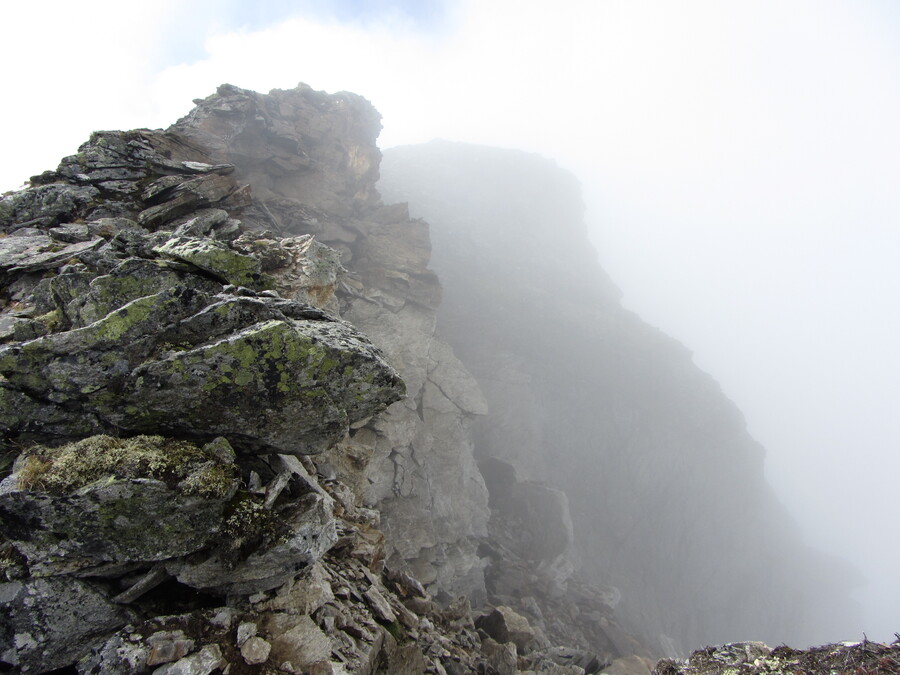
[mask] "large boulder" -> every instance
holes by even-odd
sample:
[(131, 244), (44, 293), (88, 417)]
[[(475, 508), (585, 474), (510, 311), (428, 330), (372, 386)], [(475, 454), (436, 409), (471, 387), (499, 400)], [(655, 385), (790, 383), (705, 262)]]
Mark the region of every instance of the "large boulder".
[[(220, 531), (226, 505), (238, 489), (238, 475), (228, 453), (214, 453), (185, 442), (144, 436), (128, 439), (99, 436), (56, 449), (33, 448), (20, 463), (20, 469), (0, 484), (0, 534), (24, 554), (33, 575), (61, 574), (126, 563), (152, 562), (185, 555), (205, 547)], [(220, 450), (228, 444), (221, 438)]]
[[(316, 453), (339, 441), (352, 421), (371, 416), (404, 395), (402, 380), (369, 341), (350, 326), (301, 304), (265, 297), (208, 296), (188, 287), (178, 287), (131, 301), (91, 325), (0, 348), (0, 373), (6, 378), (5, 387), (41, 401), (59, 404), (70, 417), (91, 416), (102, 426), (137, 432), (179, 434), (207, 439), (223, 434), (240, 447), (262, 452)], [(11, 419), (13, 429), (24, 429), (29, 423), (26, 410)]]

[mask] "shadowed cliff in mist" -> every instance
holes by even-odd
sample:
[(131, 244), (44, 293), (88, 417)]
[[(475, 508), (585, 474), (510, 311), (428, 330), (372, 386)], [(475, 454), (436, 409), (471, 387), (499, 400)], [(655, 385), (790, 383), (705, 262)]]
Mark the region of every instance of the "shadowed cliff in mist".
[[(804, 642), (817, 613), (852, 623), (842, 574), (805, 547), (763, 481), (761, 449), (746, 434), (740, 414), (678, 344), (625, 311), (587, 243), (577, 182), (546, 160), (516, 152), (442, 144), (390, 151), (385, 159), (384, 202), (378, 191), (380, 116), (365, 98), (298, 88), (261, 94), (224, 84), (167, 130), (97, 131), (71, 156), (0, 201), (0, 670), (19, 672), (138, 673), (451, 674), (648, 675), (656, 656), (705, 641), (754, 638)], [(434, 222), (413, 218), (401, 198)]]
[(682, 649), (740, 638), (808, 643), (824, 632), (840, 635), (859, 623), (849, 592), (853, 571), (805, 547), (801, 535), (764, 480), (764, 451), (748, 434), (741, 414), (711, 377), (696, 368), (687, 349), (621, 307), (617, 290), (599, 266), (586, 234), (577, 180), (546, 159), (520, 152), (436, 141), (385, 151), (379, 187), (386, 201), (409, 201), (411, 214), (429, 221), (433, 245), (432, 264), (445, 289), (438, 316), (438, 334), (450, 343), (484, 389), (490, 412), (474, 427), (475, 456), (500, 458), (513, 463), (526, 478), (545, 482), (566, 492), (570, 503), (582, 575), (622, 589), (622, 611), (636, 629), (665, 647), (671, 637)]

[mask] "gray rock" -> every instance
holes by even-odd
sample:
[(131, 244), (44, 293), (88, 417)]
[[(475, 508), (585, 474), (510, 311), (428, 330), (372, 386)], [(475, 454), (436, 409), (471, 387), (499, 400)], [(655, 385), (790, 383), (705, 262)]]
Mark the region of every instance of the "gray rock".
[(253, 252), (261, 259), (264, 268), (272, 277), (274, 287), (281, 296), (334, 311), (336, 305), (332, 299), (338, 283), (346, 271), (342, 266), (340, 252), (316, 241), (313, 234), (276, 240), (252, 238), (245, 235), (234, 242), (235, 247), (246, 252)]
[(271, 644), (262, 638), (254, 636), (250, 638), (242, 644), (240, 648), (241, 654), (245, 662), (249, 665), (255, 665), (265, 663), (268, 658), (272, 648)]
[(82, 327), (104, 318), (110, 313), (139, 298), (160, 293), (178, 286), (183, 287), (189, 285), (197, 290), (213, 294), (219, 292), (223, 286), (210, 280), (201, 278), (190, 278), (184, 271), (175, 269), (164, 261), (157, 261), (134, 257), (130, 257), (120, 261), (106, 274), (90, 277), (87, 287), (80, 292), (63, 294), (60, 286), (66, 283), (68, 275), (54, 278), (51, 282), (52, 293), (58, 298), (62, 297), (61, 306), (74, 327)]
[(26, 341), (38, 337), (47, 333), (48, 329), (46, 325), (40, 322), (28, 318), (15, 316), (8, 314), (0, 315), (0, 342), (13, 341)]
[(208, 675), (217, 669), (224, 668), (227, 664), (218, 645), (206, 645), (196, 653), (182, 658), (175, 662), (161, 666), (152, 671), (154, 675)]
[(88, 241), (91, 237), (88, 227), (84, 224), (67, 223), (51, 229), (48, 232), (51, 238), (57, 241), (69, 243), (75, 243)]
[(161, 481), (145, 479), (102, 481), (83, 488), (74, 494), (57, 497), (20, 491), (6, 491), (0, 495), (0, 530), (26, 557), (33, 573), (46, 575), (68, 573), (113, 562), (157, 561), (184, 555), (203, 548), (219, 531), (227, 498), (211, 499), (181, 494)]
[(187, 667), (205, 668), (216, 661), (216, 649), (221, 660), (219, 667), (225, 667), (223, 650), (219, 646), (229, 644), (231, 640), (230, 629), (236, 611), (229, 608), (218, 608), (191, 612), (187, 614), (161, 616), (127, 625), (96, 647), (77, 663), (78, 672), (84, 675), (129, 675), (154, 671), (165, 665), (177, 666), (176, 673)]
[(121, 631), (93, 649), (91, 653), (80, 659), (76, 665), (78, 672), (82, 675), (133, 675), (139, 673), (146, 673), (148, 669), (147, 662), (150, 655), (150, 647), (145, 643), (135, 640), (133, 635), (129, 633), (125, 631)]
[(85, 582), (69, 578), (39, 578), (0, 584), (0, 602), (5, 610), (0, 615), (0, 661), (15, 667), (22, 672), (43, 672), (71, 664), (86, 654), (101, 637), (114, 631), (126, 622), (126, 616), (121, 608), (113, 604), (102, 594)]
[(258, 611), (276, 611), (310, 615), (327, 603), (333, 601), (335, 597), (330, 583), (325, 577), (321, 564), (315, 563), (305, 570), (294, 579), (279, 587), (274, 597), (255, 606)]
[(488, 672), (496, 673), (496, 675), (516, 675), (518, 672), (518, 664), (516, 646), (511, 643), (501, 644), (490, 637), (482, 641), (482, 653), (490, 670)]
[(153, 248), (153, 252), (164, 257), (188, 263), (226, 283), (253, 288), (263, 289), (267, 286), (261, 274), (259, 261), (251, 257), (236, 252), (224, 244), (211, 239), (185, 236), (173, 236), (162, 244)]
[[(0, 531), (28, 560), (32, 573), (44, 575), (66, 573), (113, 564), (156, 561), (183, 556), (203, 548), (221, 530), (225, 506), (237, 490), (238, 480), (232, 465), (192, 446), (171, 443), (159, 437), (140, 437), (124, 440), (100, 436), (54, 450), (35, 450), (18, 465), (18, 470), (0, 484)], [(154, 476), (164, 476), (169, 483)]]
[(604, 675), (650, 675), (650, 668), (645, 661), (636, 655), (615, 659), (613, 663), (603, 669)]
[(290, 664), (293, 672), (298, 672), (314, 663), (328, 659), (332, 649), (330, 640), (308, 616), (294, 616), (279, 614), (274, 614), (267, 617), (264, 627), (266, 634), (270, 636), (271, 648), (269, 659), (276, 667), (282, 667), (285, 663)]
[[(210, 305), (210, 297), (186, 287), (176, 288), (134, 300), (88, 326), (15, 345), (0, 347), (0, 372), (12, 387), (19, 387), (48, 401), (61, 402), (74, 418), (76, 409), (95, 415), (111, 427), (139, 432), (223, 436), (245, 448), (293, 453), (319, 453), (343, 437), (350, 422), (376, 413), (404, 394), (403, 382), (376, 348), (346, 323), (326, 320), (295, 319), (291, 316), (311, 316), (301, 305), (270, 298), (251, 299), (223, 296)], [(10, 427), (25, 427), (30, 420), (17, 415)]]
[(363, 594), (363, 596), (369, 605), (377, 619), (385, 623), (392, 623), (397, 620), (397, 616), (391, 608), (389, 604), (382, 594), (373, 586), (366, 590)]
[(200, 589), (225, 594), (250, 595), (278, 587), (290, 580), (302, 569), (320, 559), (337, 540), (334, 516), (328, 502), (319, 494), (308, 493), (277, 512), (273, 517), (277, 519), (279, 529), (283, 532), (274, 543), (264, 544), (236, 563), (231, 562), (227, 553), (214, 553), (202, 562), (184, 561), (171, 563), (169, 570), (182, 583)]
[(100, 192), (95, 187), (63, 184), (50, 184), (27, 189), (13, 193), (0, 199), (0, 231), (12, 231), (30, 223), (37, 223), (44, 226), (54, 225), (67, 219), (71, 222), (84, 207), (99, 196)]
[(199, 209), (208, 207), (217, 203), (235, 191), (237, 185), (232, 177), (213, 174), (207, 174), (192, 178), (170, 177), (160, 179), (164, 184), (156, 186), (157, 190), (145, 191), (145, 198), (156, 204), (145, 209), (138, 214), (138, 222), (149, 229), (154, 229), (178, 217)]
[(247, 640), (256, 635), (257, 631), (257, 624), (252, 622), (244, 622), (238, 625), (236, 636), (236, 643), (238, 647), (241, 647)]
[(488, 614), (475, 620), (476, 627), (484, 631), (499, 643), (514, 643), (519, 651), (523, 653), (531, 649), (535, 639), (535, 634), (527, 619), (508, 607), (504, 606), (498, 606)]
[(100, 238), (63, 245), (44, 235), (26, 236), (14, 236), (0, 238), (0, 272), (6, 276), (17, 274), (30, 273), (57, 268), (68, 261), (100, 246), (104, 242)]
[(173, 662), (182, 658), (194, 650), (195, 644), (194, 640), (187, 638), (182, 630), (169, 630), (165, 631), (157, 631), (146, 638), (145, 642), (151, 649), (146, 661), (146, 666), (155, 666)]
[(414, 643), (408, 643), (400, 645), (394, 643), (384, 650), (384, 664), (379, 672), (389, 673), (393, 675), (420, 675), (427, 672), (427, 664), (420, 648)]
[(175, 225), (174, 234), (177, 236), (196, 237), (200, 237), (208, 235), (212, 229), (224, 224), (229, 220), (228, 212), (221, 209), (203, 209), (194, 211), (177, 223), (172, 223)]

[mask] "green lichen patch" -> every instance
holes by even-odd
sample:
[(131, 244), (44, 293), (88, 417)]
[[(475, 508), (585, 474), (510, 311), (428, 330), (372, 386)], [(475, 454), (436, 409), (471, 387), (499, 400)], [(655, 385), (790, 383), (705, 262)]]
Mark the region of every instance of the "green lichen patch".
[(223, 463), (214, 456), (188, 441), (145, 435), (125, 439), (99, 435), (51, 449), (38, 446), (30, 450), (17, 476), (19, 489), (57, 494), (66, 494), (104, 478), (155, 478), (177, 486), (185, 493), (211, 498), (221, 498), (228, 494), (235, 480), (236, 468), (232, 465)]
[(135, 258), (129, 258), (122, 262), (110, 273), (92, 279), (87, 287), (69, 301), (66, 306), (66, 314), (72, 318), (76, 326), (87, 325), (104, 317), (134, 300), (159, 293), (180, 286), (186, 286), (207, 292), (214, 293), (221, 289), (221, 285), (197, 275), (189, 277), (184, 273), (173, 270), (169, 264), (163, 261), (152, 261)]
[(228, 283), (262, 290), (270, 286), (272, 282), (263, 278), (259, 261), (252, 257), (236, 252), (220, 242), (203, 238), (175, 237), (152, 250), (159, 255), (188, 263)]
[(287, 533), (287, 529), (272, 511), (266, 508), (260, 498), (245, 491), (239, 491), (229, 504), (220, 534), (225, 559), (234, 562), (263, 546), (271, 545), (281, 540)]

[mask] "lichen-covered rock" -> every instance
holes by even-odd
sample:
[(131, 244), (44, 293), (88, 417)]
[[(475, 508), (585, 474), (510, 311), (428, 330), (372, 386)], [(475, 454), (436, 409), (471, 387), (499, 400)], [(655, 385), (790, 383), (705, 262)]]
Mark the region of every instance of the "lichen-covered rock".
[(341, 263), (341, 257), (338, 251), (317, 241), (312, 234), (275, 240), (267, 236), (243, 235), (232, 244), (239, 250), (255, 254), (261, 261), (262, 269), (269, 273), (274, 287), (282, 297), (303, 302), (332, 311), (336, 311), (337, 305), (333, 298), (338, 282), (346, 272)]
[(309, 493), (274, 513), (263, 515), (259, 510), (246, 507), (236, 509), (228, 517), (225, 526), (233, 536), (232, 550), (246, 544), (239, 537), (251, 539), (259, 528), (269, 526), (267, 522), (259, 522), (261, 517), (272, 523), (274, 541), (263, 544), (236, 563), (230, 563), (227, 553), (215, 552), (201, 563), (190, 559), (172, 563), (168, 569), (181, 583), (196, 588), (221, 594), (249, 595), (276, 588), (288, 582), (304, 568), (320, 559), (337, 540), (335, 521), (328, 501), (317, 493)]
[(188, 263), (226, 283), (263, 290), (266, 284), (261, 275), (260, 262), (255, 258), (238, 253), (226, 245), (211, 239), (194, 237), (174, 236), (152, 250), (159, 255)]
[(0, 613), (0, 663), (15, 667), (21, 672), (44, 672), (67, 665), (81, 656), (104, 635), (116, 630), (127, 622), (127, 614), (86, 582), (66, 577), (37, 578), (0, 584), (0, 602), (4, 610)]
[(51, 293), (59, 300), (60, 309), (74, 328), (83, 327), (102, 319), (112, 312), (139, 298), (155, 295), (169, 289), (190, 285), (195, 289), (211, 294), (221, 292), (222, 284), (208, 279), (188, 278), (188, 273), (164, 261), (132, 257), (120, 261), (107, 273), (99, 276), (87, 275), (86, 283), (71, 290), (72, 282), (80, 282), (83, 275), (67, 274), (52, 278), (49, 285)]
[(238, 475), (233, 465), (189, 443), (169, 441), (160, 437), (140, 437), (125, 440), (100, 436), (56, 449), (32, 449), (17, 471), (0, 484), (0, 534), (15, 545), (26, 558), (32, 575), (71, 573), (108, 564), (156, 561), (186, 555), (202, 548), (221, 530), (225, 507), (238, 488)]
[[(69, 415), (90, 413), (107, 426), (137, 432), (180, 434), (203, 438), (224, 435), (243, 448), (266, 452), (318, 453), (342, 438), (350, 422), (370, 416), (404, 395), (403, 382), (374, 346), (347, 324), (328, 319), (324, 314), (306, 311), (303, 305), (267, 298), (218, 297), (214, 299), (190, 288), (178, 287), (132, 301), (91, 325), (0, 348), (0, 371), (9, 385), (45, 401), (58, 402)], [(30, 421), (22, 416), (13, 416), (11, 429), (24, 429)]]
[(99, 196), (100, 191), (94, 187), (62, 184), (51, 184), (20, 191), (4, 197), (0, 201), (0, 232), (10, 232), (26, 227), (38, 226), (51, 227), (75, 215), (83, 207)]

